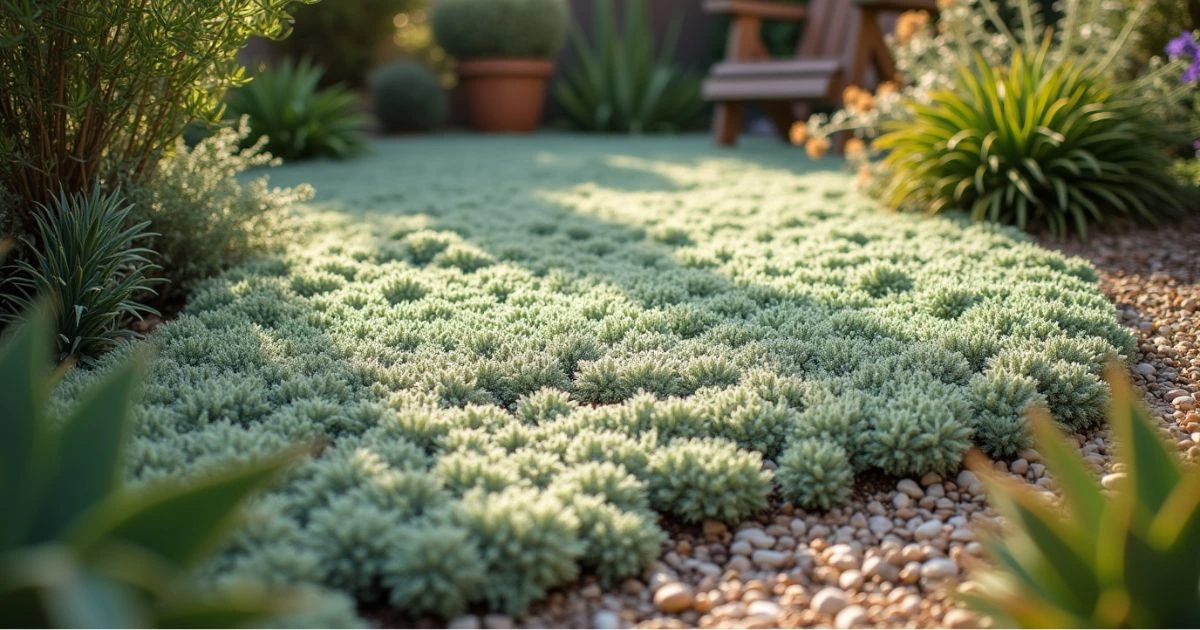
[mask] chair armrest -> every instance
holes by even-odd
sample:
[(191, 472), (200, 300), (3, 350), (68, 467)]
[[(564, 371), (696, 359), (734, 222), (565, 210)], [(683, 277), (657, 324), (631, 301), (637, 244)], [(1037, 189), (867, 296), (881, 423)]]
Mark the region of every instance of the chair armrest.
[(705, 12), (720, 14), (732, 14), (736, 16), (747, 16), (770, 20), (791, 21), (803, 21), (806, 16), (806, 6), (768, 0), (705, 0), (704, 5)]
[(881, 11), (897, 11), (924, 10), (933, 13), (937, 12), (937, 5), (935, 0), (854, 0), (852, 1), (860, 7), (873, 9)]

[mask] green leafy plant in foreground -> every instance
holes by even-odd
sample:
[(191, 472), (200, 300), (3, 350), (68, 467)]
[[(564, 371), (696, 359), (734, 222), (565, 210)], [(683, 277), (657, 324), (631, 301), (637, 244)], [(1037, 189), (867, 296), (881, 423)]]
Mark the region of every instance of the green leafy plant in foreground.
[(648, 4), (640, 0), (631, 1), (626, 8), (624, 29), (620, 33), (611, 0), (596, 0), (595, 30), (590, 44), (578, 29), (572, 29), (571, 38), (577, 63), (558, 84), (555, 94), (573, 126), (581, 130), (603, 132), (669, 132), (686, 128), (696, 117), (703, 105), (700, 95), (700, 80), (694, 74), (671, 63), (680, 28), (679, 18), (674, 20), (661, 46), (655, 52), (655, 37), (650, 25)]
[(1073, 445), (1062, 439), (1045, 413), (1034, 413), (1033, 430), (1037, 445), (1062, 494), (1062, 505), (1055, 505), (1041, 493), (1021, 483), (995, 475), (986, 463), (978, 462), (973, 467), (989, 487), (991, 500), (1010, 525), (1005, 538), (992, 537), (986, 543), (996, 568), (975, 577), (980, 587), (968, 600), (1003, 627), (1197, 627), (1200, 623), (1200, 468), (1181, 463), (1168, 443), (1162, 441), (1124, 376), (1114, 368), (1109, 371), (1113, 397), (1109, 420), (1117, 442), (1117, 455), (1126, 475), (1109, 495), (1103, 492)]
[(969, 211), (974, 219), (1015, 224), (1022, 228), (1040, 223), (1059, 236), (1072, 229), (1084, 237), (1089, 221), (1102, 221), (1113, 212), (1150, 219), (1180, 208), (1179, 186), (1168, 174), (1169, 163), (1160, 126), (1140, 112), (1138, 102), (1087, 65), (1066, 60), (1053, 65), (1048, 59), (1049, 39), (1038, 51), (1017, 50), (1008, 69), (998, 70), (979, 58), (973, 66), (961, 68), (957, 90), (934, 93), (929, 104), (912, 104), (913, 120), (892, 123), (874, 145), (889, 152), (883, 162), (890, 172), (881, 197), (891, 207), (923, 207), (933, 214), (952, 207)]
[(289, 59), (274, 68), (258, 72), (250, 83), (232, 90), (228, 96), (227, 117), (234, 119), (248, 115), (251, 132), (244, 142), (244, 146), (251, 146), (263, 136), (267, 137), (266, 151), (284, 161), (318, 157), (347, 158), (366, 149), (365, 127), (368, 120), (359, 109), (357, 97), (341, 85), (317, 89), (324, 70), (308, 61), (295, 62)]
[(57, 344), (57, 360), (73, 359), (88, 363), (123, 339), (136, 338), (139, 334), (123, 326), (124, 320), (158, 312), (139, 300), (154, 293), (155, 280), (149, 276), (156, 268), (149, 260), (155, 253), (138, 244), (154, 234), (147, 233), (148, 221), (128, 225), (132, 206), (126, 203), (119, 192), (105, 194), (95, 186), (89, 194), (63, 193), (34, 215), (35, 235), (24, 240), (28, 258), (17, 260), (6, 272), (7, 277), (0, 284), (6, 312), (0, 314), (0, 321), (10, 321), (42, 297), (52, 300)]
[(233, 627), (294, 606), (288, 597), (268, 597), (252, 591), (205, 592), (189, 586), (186, 571), (200, 564), (233, 527), (242, 501), (272, 481), (294, 456), (287, 453), (236, 469), (198, 476), (186, 483), (164, 483), (133, 492), (122, 488), (123, 447), (127, 439), (135, 388), (143, 371), (143, 360), (133, 360), (119, 366), (85, 392), (74, 409), (60, 424), (50, 417), (48, 405), (52, 384), (48, 346), (50, 327), (44, 312), (36, 311), (0, 346), (0, 394), (5, 402), (5, 420), (0, 426), (0, 500), (7, 513), (0, 521), (0, 608), (6, 625), (33, 627)]

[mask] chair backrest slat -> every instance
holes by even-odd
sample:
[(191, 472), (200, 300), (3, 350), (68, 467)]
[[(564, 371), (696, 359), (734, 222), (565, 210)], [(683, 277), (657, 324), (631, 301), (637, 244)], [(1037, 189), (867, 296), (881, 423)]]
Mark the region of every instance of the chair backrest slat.
[(854, 43), (857, 39), (857, 9), (851, 0), (810, 0), (808, 4), (808, 14), (798, 45), (797, 56), (802, 57), (832, 58), (847, 61), (852, 60)]

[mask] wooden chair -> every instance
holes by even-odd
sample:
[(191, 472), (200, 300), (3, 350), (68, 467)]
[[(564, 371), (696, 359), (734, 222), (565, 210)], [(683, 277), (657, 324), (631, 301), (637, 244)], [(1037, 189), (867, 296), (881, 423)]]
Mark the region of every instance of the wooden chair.
[[(869, 68), (873, 67), (878, 82), (895, 76), (895, 67), (879, 23), (880, 13), (910, 10), (936, 11), (935, 0), (810, 0), (807, 6), (766, 0), (704, 0), (705, 11), (732, 16), (724, 61), (714, 65), (702, 88), (705, 99), (716, 102), (713, 124), (714, 140), (721, 145), (734, 145), (742, 129), (745, 102), (757, 102), (784, 139), (796, 119), (794, 104), (837, 103), (845, 86), (864, 86)], [(804, 22), (795, 59), (772, 59), (761, 40), (761, 27), (764, 20)]]

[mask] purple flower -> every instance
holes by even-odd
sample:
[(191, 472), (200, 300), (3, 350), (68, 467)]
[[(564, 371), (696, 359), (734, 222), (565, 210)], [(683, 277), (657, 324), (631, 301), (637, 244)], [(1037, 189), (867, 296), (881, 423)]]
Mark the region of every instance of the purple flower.
[(1192, 83), (1200, 81), (1200, 42), (1197, 42), (1195, 34), (1191, 32), (1183, 32), (1180, 36), (1170, 41), (1164, 50), (1172, 61), (1187, 57), (1191, 62), (1181, 76), (1181, 82), (1186, 83)]
[(1183, 73), (1180, 79), (1182, 83), (1193, 83), (1200, 80), (1200, 57), (1190, 64), (1188, 68)]
[(1197, 44), (1193, 33), (1185, 31), (1179, 36), (1169, 41), (1165, 48), (1166, 53), (1170, 59), (1174, 60), (1186, 55), (1190, 57), (1195, 58), (1200, 50), (1200, 45)]

